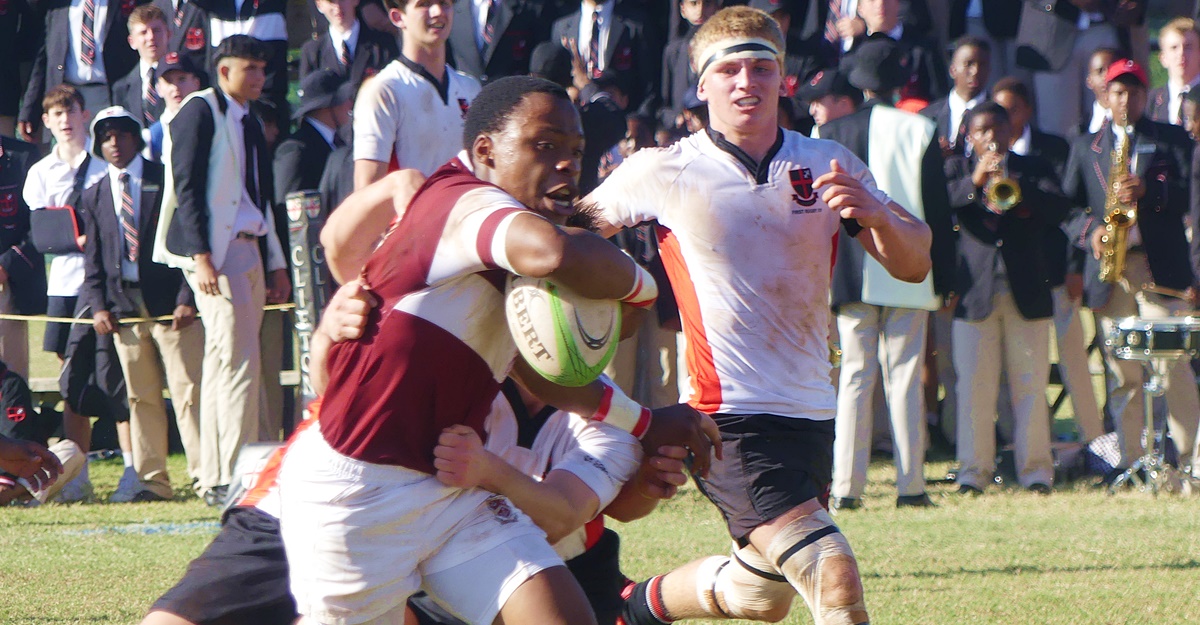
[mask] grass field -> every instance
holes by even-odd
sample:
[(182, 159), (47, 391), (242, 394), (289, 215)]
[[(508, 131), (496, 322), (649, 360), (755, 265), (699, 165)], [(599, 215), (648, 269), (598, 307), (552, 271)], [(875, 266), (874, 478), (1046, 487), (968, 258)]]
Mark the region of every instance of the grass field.
[[(890, 463), (874, 462), (864, 509), (836, 516), (859, 556), (874, 624), (1189, 624), (1200, 622), (1200, 500), (1129, 493), (1109, 497), (1081, 483), (1066, 486), (1048, 498), (1002, 490), (974, 500), (951, 494), (951, 485), (933, 484), (929, 489), (939, 508), (896, 510)], [(217, 514), (181, 488), (178, 501), (151, 504), (46, 506), (38, 509), (0, 508), (0, 624), (136, 623), (153, 600), (177, 580), (189, 560), (202, 550), (217, 530)], [(616, 527), (623, 539), (623, 566), (627, 574), (638, 579), (705, 555), (722, 553), (729, 545), (715, 511), (690, 487), (646, 520)], [(121, 469), (120, 460), (93, 461), (91, 470), (98, 496), (105, 497), (114, 490)], [(185, 472), (182, 457), (173, 456), (170, 467), (178, 487)], [(799, 602), (785, 624), (811, 623)], [(926, 466), (930, 478), (943, 476), (950, 462), (937, 461)]]

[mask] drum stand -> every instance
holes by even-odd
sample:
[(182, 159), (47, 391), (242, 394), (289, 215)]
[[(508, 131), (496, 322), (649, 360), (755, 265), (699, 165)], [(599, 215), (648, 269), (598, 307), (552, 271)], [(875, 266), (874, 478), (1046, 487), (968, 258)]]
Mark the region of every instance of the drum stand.
[(1132, 463), (1130, 467), (1114, 480), (1109, 487), (1109, 493), (1114, 494), (1128, 482), (1133, 484), (1143, 492), (1149, 491), (1156, 496), (1160, 490), (1177, 493), (1181, 490), (1183, 480), (1179, 472), (1165, 463), (1163, 448), (1163, 432), (1155, 428), (1152, 403), (1155, 397), (1162, 396), (1166, 391), (1164, 383), (1170, 368), (1180, 356), (1153, 356), (1142, 361), (1145, 372), (1143, 400), (1144, 423), (1143, 436), (1144, 454)]

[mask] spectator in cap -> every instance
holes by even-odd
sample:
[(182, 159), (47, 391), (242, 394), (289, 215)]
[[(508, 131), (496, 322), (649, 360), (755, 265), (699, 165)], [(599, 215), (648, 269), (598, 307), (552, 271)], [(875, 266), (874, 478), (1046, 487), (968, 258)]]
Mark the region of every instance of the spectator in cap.
[[(816, 118), (823, 120), (813, 133), (841, 143), (866, 163), (879, 188), (932, 228), (933, 279), (916, 286), (901, 282), (878, 270), (855, 237), (838, 245), (832, 279), (831, 304), (835, 314), (842, 355), (837, 406), (831, 506), (850, 510), (862, 504), (873, 437), (872, 429), (878, 407), (890, 418), (897, 478), (897, 507), (933, 505), (925, 493), (923, 468), (926, 445), (926, 408), (920, 382), (930, 313), (953, 295), (953, 235), (940, 152), (933, 121), (893, 107), (894, 92), (908, 82), (902, 46), (887, 37), (868, 40), (859, 49), (849, 76), (838, 71), (823, 72), (800, 88)], [(886, 406), (873, 406), (879, 381), (883, 384)]]
[[(1193, 144), (1184, 129), (1145, 118), (1148, 79), (1142, 67), (1132, 60), (1120, 59), (1107, 70), (1107, 101), (1113, 120), (1095, 133), (1074, 139), (1063, 178), (1063, 189), (1075, 207), (1068, 231), (1074, 244), (1086, 253), (1084, 269), (1084, 304), (1098, 313), (1100, 332), (1111, 333), (1119, 318), (1130, 316), (1149, 318), (1181, 315), (1192, 309), (1191, 292), (1195, 279), (1184, 223), (1192, 192), (1188, 173)], [(1110, 405), (1120, 407), (1115, 415), (1123, 470), (1142, 455), (1143, 400), (1142, 367), (1135, 362), (1117, 359), (1105, 349), (1104, 359), (1117, 378)], [(1166, 383), (1169, 430), (1179, 452), (1179, 467), (1194, 464), (1197, 423), (1200, 419), (1200, 399), (1187, 358), (1172, 364)], [(1099, 280), (1099, 268), (1105, 230), (1103, 222), (1111, 183), (1118, 183), (1116, 197), (1137, 209), (1137, 226), (1130, 233), (1123, 278), (1115, 284)], [(1124, 144), (1132, 170), (1117, 181), (1107, 179), (1112, 167), (1112, 152)]]
[[(166, 467), (168, 426), (163, 391), (168, 386), (191, 475), (203, 474), (200, 413), (201, 361), (205, 329), (196, 322), (195, 301), (181, 271), (151, 260), (164, 184), (163, 166), (142, 159), (141, 122), (122, 107), (111, 107), (98, 113), (92, 125), (94, 153), (108, 162), (106, 175), (84, 192), (80, 207), (90, 215), (85, 221), (85, 280), (80, 292), (81, 305), (91, 308), (95, 332), (101, 335), (116, 334), (115, 346), (126, 383), (130, 412), (130, 435), (137, 486), (115, 492), (111, 502), (161, 501), (173, 498), (173, 490)], [(171, 316), (170, 323), (147, 320), (159, 316)]]
[(147, 146), (144, 154), (149, 160), (160, 162), (162, 158), (164, 131), (166, 127), (179, 111), (186, 97), (206, 86), (207, 76), (197, 68), (191, 56), (183, 56), (174, 52), (168, 52), (155, 68), (156, 89), (162, 100), (163, 112), (144, 134)]
[(193, 94), (169, 125), (164, 150), (172, 195), (165, 196), (160, 223), (165, 234), (156, 238), (155, 259), (183, 269), (205, 322), (205, 339), (201, 418), (205, 420), (201, 442), (204, 461), (198, 485), (207, 503), (218, 505), (225, 497), (241, 445), (257, 440), (261, 386), (260, 330), (264, 304), (285, 301), (291, 289), (282, 247), (274, 224), (272, 170), (262, 124), (249, 105), (262, 94), (268, 50), (253, 37), (235, 35), (223, 40), (216, 50), (216, 86)]
[(863, 92), (851, 85), (845, 73), (835, 69), (818, 71), (813, 77), (798, 87), (796, 96), (808, 104), (808, 110), (817, 126), (852, 113), (863, 103)]
[(570, 52), (555, 42), (545, 41), (535, 47), (531, 56), (530, 65), (530, 75), (548, 80), (563, 87), (569, 91), (573, 99), (577, 99), (578, 91), (574, 89), (572, 71), (572, 61)]
[(219, 41), (211, 41), (210, 32), (212, 26), (208, 10), (203, 0), (153, 0), (152, 4), (158, 7), (168, 19), (169, 29), (169, 36), (164, 54), (174, 53), (179, 57), (188, 58), (196, 69), (207, 70), (210, 66), (212, 49)]
[(929, 102), (949, 94), (948, 73), (941, 49), (933, 39), (914, 28), (910, 27), (901, 20), (900, 0), (858, 0), (858, 13), (866, 23), (866, 35), (855, 38), (853, 44), (843, 57), (841, 63), (852, 63), (860, 47), (868, 40), (883, 37), (890, 38), (898, 43), (909, 71), (909, 81), (901, 87), (900, 99), (918, 99)]
[(358, 19), (356, 12), (359, 0), (316, 0), (316, 9), (329, 21), (329, 29), (318, 37), (305, 43), (301, 48), (299, 77), (302, 81), (313, 72), (319, 70), (334, 71), (355, 85), (361, 84), (364, 78), (377, 74), (382, 68), (399, 55), (396, 39), (392, 34), (374, 30)]

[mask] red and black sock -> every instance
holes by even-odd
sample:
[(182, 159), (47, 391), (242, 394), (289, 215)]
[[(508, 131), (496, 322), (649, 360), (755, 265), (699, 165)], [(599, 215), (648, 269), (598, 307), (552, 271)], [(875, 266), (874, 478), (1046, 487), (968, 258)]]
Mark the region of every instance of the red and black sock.
[(659, 575), (633, 586), (626, 599), (621, 616), (626, 625), (661, 625), (675, 622), (668, 616), (662, 596), (661, 585), (663, 576)]

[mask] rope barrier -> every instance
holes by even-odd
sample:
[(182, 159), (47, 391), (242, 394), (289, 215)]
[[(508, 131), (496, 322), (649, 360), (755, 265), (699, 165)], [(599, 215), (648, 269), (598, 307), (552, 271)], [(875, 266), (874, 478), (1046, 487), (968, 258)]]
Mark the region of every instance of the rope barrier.
[[(0, 320), (38, 321), (53, 322), (68, 324), (85, 324), (90, 325), (94, 322), (92, 318), (73, 318), (55, 317), (44, 315), (32, 315), (0, 314)], [(163, 316), (151, 317), (121, 318), (116, 322), (121, 325), (127, 325), (145, 322), (172, 321), (174, 319), (173, 315), (161, 315)], [(290, 310), (297, 308), (294, 303), (285, 303), (283, 304), (273, 304), (264, 306), (263, 311)], [(201, 314), (197, 313), (196, 318), (202, 318)]]

